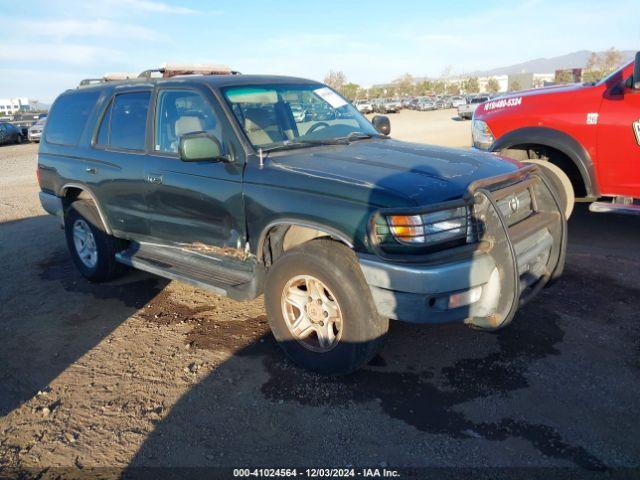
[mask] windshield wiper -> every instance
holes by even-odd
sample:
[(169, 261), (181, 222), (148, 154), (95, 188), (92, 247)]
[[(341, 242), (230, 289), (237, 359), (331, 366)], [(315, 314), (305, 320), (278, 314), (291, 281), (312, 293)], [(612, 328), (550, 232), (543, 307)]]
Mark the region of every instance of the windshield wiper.
[(338, 140), (345, 140), (350, 142), (353, 141), (373, 138), (375, 137), (379, 137), (379, 135), (370, 134), (361, 132), (353, 132), (348, 135), (344, 137), (339, 137), (335, 139)]
[(262, 149), (263, 152), (267, 152), (281, 150), (286, 150), (305, 147), (310, 146), (333, 145), (346, 145), (350, 142), (345, 138), (334, 138), (332, 139), (314, 140), (310, 139), (306, 139), (288, 140), (279, 145)]

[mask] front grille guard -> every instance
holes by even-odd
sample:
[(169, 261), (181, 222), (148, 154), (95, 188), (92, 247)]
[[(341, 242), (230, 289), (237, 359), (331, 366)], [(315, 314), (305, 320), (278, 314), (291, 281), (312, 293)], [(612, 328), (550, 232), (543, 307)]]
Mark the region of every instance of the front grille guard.
[[(469, 185), (466, 193), (462, 199), (421, 208), (386, 209), (375, 212), (369, 224), (369, 237), (377, 254), (392, 261), (430, 263), (440, 263), (470, 256), (479, 251), (491, 256), (495, 263), (500, 285), (495, 312), (491, 315), (480, 317), (471, 317), (467, 322), (477, 328), (491, 330), (502, 327), (511, 321), (519, 305), (528, 299), (561, 273), (566, 249), (566, 224), (563, 211), (553, 191), (536, 166), (531, 165), (512, 173), (477, 181)], [(375, 225), (379, 216), (395, 215), (418, 215), (461, 206), (469, 206), (478, 234), (477, 242), (464, 246), (425, 255), (403, 256), (386, 254), (375, 240)], [(520, 226), (525, 222), (534, 226), (540, 221), (540, 228), (547, 228), (554, 240), (544, 273), (535, 283), (522, 290), (516, 252), (512, 235), (516, 229), (528, 232)], [(498, 200), (519, 191), (524, 188), (530, 189), (533, 214), (518, 224), (510, 226), (497, 204)]]
[[(478, 222), (479, 241), (489, 245), (485, 252), (494, 260), (500, 280), (500, 287), (495, 312), (489, 316), (469, 318), (468, 322), (477, 328), (491, 330), (500, 328), (511, 322), (519, 305), (528, 300), (551, 280), (560, 274), (563, 266), (566, 247), (566, 224), (563, 211), (555, 194), (536, 166), (531, 166), (519, 171), (520, 175), (516, 177), (505, 176), (479, 181), (469, 186), (468, 197), (472, 199), (474, 221)], [(527, 232), (538, 231), (545, 228), (554, 239), (542, 275), (532, 285), (525, 285), (521, 280), (516, 251), (515, 242), (523, 239)], [(498, 200), (520, 193), (525, 188), (530, 189), (532, 214), (512, 226), (497, 204)]]

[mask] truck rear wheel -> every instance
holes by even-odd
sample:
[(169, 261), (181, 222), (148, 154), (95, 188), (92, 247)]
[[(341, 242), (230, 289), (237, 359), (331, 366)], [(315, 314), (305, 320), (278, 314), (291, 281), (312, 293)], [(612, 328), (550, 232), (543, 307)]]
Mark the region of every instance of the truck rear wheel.
[(92, 202), (84, 200), (76, 200), (68, 207), (65, 213), (65, 233), (68, 247), (74, 263), (82, 275), (89, 280), (95, 282), (101, 282), (113, 279), (121, 275), (127, 269), (125, 265), (116, 262), (115, 254), (127, 248), (127, 242), (107, 234), (95, 206)]
[(358, 369), (372, 359), (381, 348), (388, 329), (388, 319), (381, 317), (376, 310), (371, 294), (352, 251), (340, 243), (327, 239), (318, 239), (304, 244), (284, 254), (269, 270), (265, 290), (265, 304), (272, 332), (281, 347), (294, 362), (307, 369), (326, 374), (346, 374)]
[(537, 165), (540, 169), (542, 174), (552, 187), (565, 214), (565, 219), (569, 219), (573, 211), (575, 200), (575, 193), (571, 181), (564, 171), (556, 165), (548, 161), (533, 159), (527, 159), (522, 163)]

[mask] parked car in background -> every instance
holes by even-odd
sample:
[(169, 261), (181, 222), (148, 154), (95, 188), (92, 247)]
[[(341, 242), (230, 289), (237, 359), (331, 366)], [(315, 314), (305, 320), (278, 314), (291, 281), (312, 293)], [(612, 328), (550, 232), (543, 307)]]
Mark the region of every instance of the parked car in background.
[(401, 110), (401, 105), (399, 101), (390, 99), (380, 99), (374, 106), (374, 111), (378, 113), (384, 113), (382, 114), (391, 113), (396, 113)]
[(458, 106), (458, 116), (462, 119), (471, 119), (477, 107), (481, 104), (489, 100), (489, 96), (475, 96), (470, 99), (468, 103)]
[(374, 109), (372, 103), (368, 100), (360, 99), (362, 100), (355, 100), (354, 105), (359, 112), (362, 113), (366, 114), (373, 113)]
[(412, 99), (411, 99), (409, 103), (407, 108), (414, 110), (417, 110), (418, 108), (419, 103), (425, 98), (423, 97), (416, 97)]
[(413, 100), (413, 98), (411, 97), (406, 97), (401, 100), (401, 106), (403, 109), (408, 108), (410, 108), (411, 103)]
[(435, 104), (437, 109), (447, 109), (452, 108), (452, 102), (450, 97), (441, 97), (436, 100)]
[[(170, 77), (164, 69), (162, 78), (142, 78), (79, 86), (60, 95), (53, 104), (37, 157), (40, 200), (45, 210), (61, 218), (72, 260), (82, 275), (93, 282), (107, 281), (126, 271), (125, 265), (191, 284), (242, 301), (262, 295), (273, 335), (284, 351), (299, 365), (324, 373), (348, 373), (368, 363), (382, 349), (390, 318), (418, 323), (454, 322), (493, 331), (510, 324), (519, 306), (537, 294), (563, 271), (567, 225), (537, 168), (509, 161), (488, 153), (405, 143), (390, 138), (390, 119), (380, 115), (369, 121), (341, 96), (320, 82), (286, 77), (228, 74)], [(290, 112), (289, 98), (303, 99), (310, 104), (324, 103), (333, 120), (297, 123)], [(177, 75), (189, 70), (180, 66)]]
[(41, 137), (42, 132), (46, 123), (46, 117), (40, 119), (28, 129), (27, 137), (30, 142), (39, 142)]
[(458, 107), (467, 103), (465, 98), (461, 96), (454, 96), (453, 98), (452, 96), (451, 102), (452, 108), (458, 108)]
[(416, 109), (420, 111), (427, 111), (436, 110), (437, 106), (435, 101), (430, 99), (425, 98), (420, 100), (417, 104)]
[(12, 124), (8, 122), (0, 122), (0, 145), (13, 144), (20, 144), (23, 140), (23, 136), (21, 130)]

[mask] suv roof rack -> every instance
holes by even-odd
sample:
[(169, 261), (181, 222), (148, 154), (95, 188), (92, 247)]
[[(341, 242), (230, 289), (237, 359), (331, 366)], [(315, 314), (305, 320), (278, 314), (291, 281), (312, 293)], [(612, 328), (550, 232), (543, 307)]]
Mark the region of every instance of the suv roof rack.
[(128, 80), (137, 78), (138, 74), (134, 73), (120, 72), (110, 72), (112, 73), (107, 73), (101, 77), (97, 78), (90, 78), (81, 80), (80, 85), (81, 86), (89, 85), (108, 82)]
[(152, 69), (144, 71), (139, 75), (139, 78), (168, 78), (176, 76), (193, 75), (237, 75), (239, 72), (231, 70), (228, 66), (219, 64), (191, 64), (169, 63), (164, 63), (157, 69)]
[(139, 74), (123, 72), (118, 72), (108, 73), (98, 78), (89, 78), (81, 80), (79, 86), (86, 86), (109, 82), (123, 81), (128, 80), (140, 80), (144, 79), (149, 80), (154, 79), (169, 78), (178, 76), (199, 75), (238, 75), (241, 73), (231, 70), (228, 66), (219, 64), (193, 64), (163, 63), (159, 68), (146, 70)]

